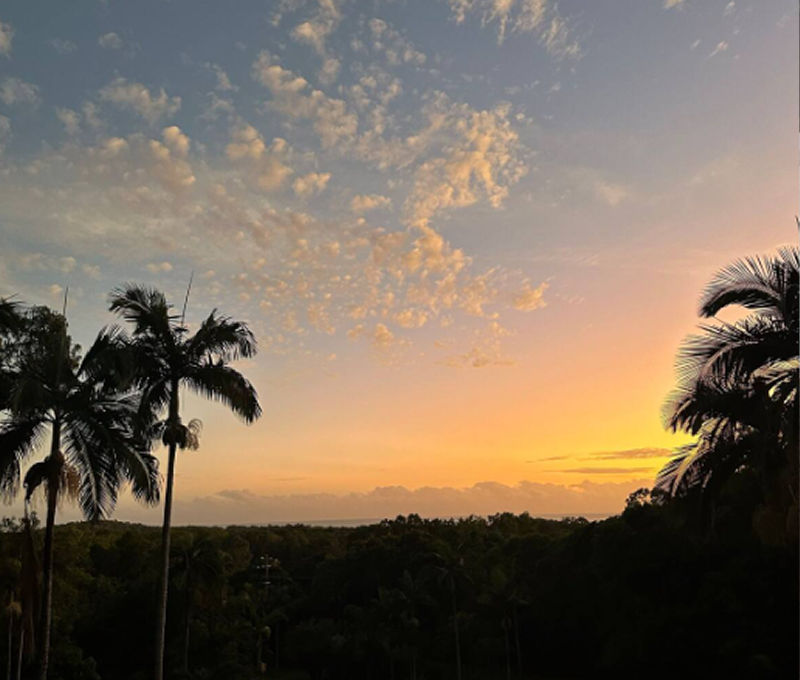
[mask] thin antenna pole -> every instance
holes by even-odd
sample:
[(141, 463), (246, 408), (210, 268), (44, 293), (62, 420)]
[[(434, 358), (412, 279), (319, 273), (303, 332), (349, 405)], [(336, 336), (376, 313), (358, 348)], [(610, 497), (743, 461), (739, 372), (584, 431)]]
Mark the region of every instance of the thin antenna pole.
[(185, 321), (185, 316), (193, 280), (194, 271), (192, 270), (189, 281), (183, 307), (181, 319), (181, 325), (183, 328)]
[(64, 294), (63, 306), (62, 311), (62, 316), (64, 316), (66, 322), (66, 315), (68, 299), (69, 286), (66, 286)]

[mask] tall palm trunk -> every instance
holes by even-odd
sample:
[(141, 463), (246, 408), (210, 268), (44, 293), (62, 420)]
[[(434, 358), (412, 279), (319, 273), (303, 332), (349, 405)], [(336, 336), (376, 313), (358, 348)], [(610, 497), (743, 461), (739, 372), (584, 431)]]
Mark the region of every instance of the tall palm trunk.
[(25, 624), (21, 621), (19, 637), (19, 644), (17, 658), (15, 680), (21, 680), (22, 676), (22, 669), (25, 640)]
[[(177, 443), (174, 434), (169, 440), (168, 466), (164, 504), (164, 516), (162, 530), (161, 561), (161, 568), (158, 601), (154, 680), (163, 680), (168, 588), (170, 548), (171, 512), (173, 489), (174, 471)], [(168, 424), (177, 424), (179, 417), (178, 381), (173, 380), (171, 386), (170, 401), (168, 419)]]
[(53, 425), (50, 459), (51, 464), (47, 488), (47, 511), (43, 557), (43, 595), (41, 612), (40, 633), (41, 646), (39, 657), (39, 680), (46, 680), (48, 672), (52, 608), (53, 574), (53, 550), (54, 528), (60, 479), (61, 465), (63, 459), (60, 449), (60, 442), (61, 424), (60, 417), (56, 415)]
[(8, 647), (7, 670), (6, 676), (8, 680), (12, 680), (12, 668), (13, 646), (13, 614), (11, 608), (11, 602), (13, 602), (13, 598), (9, 602), (8, 617)]
[(461, 653), (460, 638), (460, 634), (458, 620), (458, 611), (455, 592), (455, 586), (454, 582), (451, 582), (450, 590), (451, 596), (451, 601), (453, 616), (453, 620), (455, 644), (457, 680), (462, 680), (462, 675)]

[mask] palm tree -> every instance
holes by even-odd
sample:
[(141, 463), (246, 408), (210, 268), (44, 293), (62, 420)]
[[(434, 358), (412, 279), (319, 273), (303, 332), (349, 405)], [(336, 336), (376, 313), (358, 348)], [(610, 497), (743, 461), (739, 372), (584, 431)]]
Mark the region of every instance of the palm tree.
[(48, 672), (53, 576), (53, 533), (59, 496), (73, 487), (84, 516), (92, 520), (109, 515), (115, 506), (120, 486), (129, 481), (136, 497), (152, 503), (158, 500), (158, 462), (135, 435), (136, 397), (129, 391), (121, 391), (113, 376), (106, 376), (97, 361), (108, 344), (108, 336), (102, 332), (83, 360), (69, 338), (65, 318), (45, 308), (36, 308), (27, 315), (26, 345), (20, 350), (8, 372), (7, 416), (0, 425), (0, 493), (12, 498), (18, 489), (22, 464), (39, 446), (49, 428), (50, 444), (48, 456), (30, 468), (26, 476), (26, 501), (38, 486), (45, 488), (47, 511), (43, 560), (43, 592), (40, 622), (39, 677), (44, 680)]
[[(781, 248), (775, 256), (745, 258), (733, 263), (716, 274), (703, 293), (699, 315), (716, 320), (700, 326), (701, 333), (687, 337), (680, 351), (677, 362), (678, 386), (665, 404), (665, 420), (669, 429), (697, 435), (696, 442), (680, 448), (659, 474), (656, 485), (674, 495), (696, 488), (715, 493), (736, 470), (748, 469), (759, 476), (766, 497), (783, 498), (782, 504), (796, 504), (798, 356), (800, 253), (797, 248)], [(750, 312), (732, 323), (716, 319), (717, 313), (731, 306), (741, 306)]]
[(134, 383), (141, 391), (140, 413), (145, 420), (152, 420), (152, 416), (167, 411), (163, 426), (162, 441), (168, 448), (168, 456), (161, 552), (161, 567), (156, 638), (155, 680), (162, 680), (169, 570), (171, 514), (176, 450), (186, 446), (190, 432), (180, 419), (180, 388), (185, 387), (203, 396), (220, 401), (249, 424), (261, 415), (261, 410), (255, 390), (248, 380), (228, 364), (235, 359), (253, 357), (256, 351), (256, 340), (245, 324), (217, 315), (214, 309), (193, 335), (189, 335), (182, 318), (172, 313), (164, 294), (154, 289), (133, 285), (127, 285), (112, 292), (110, 299), (110, 310), (118, 314), (133, 326), (131, 337), (125, 339), (134, 369)]

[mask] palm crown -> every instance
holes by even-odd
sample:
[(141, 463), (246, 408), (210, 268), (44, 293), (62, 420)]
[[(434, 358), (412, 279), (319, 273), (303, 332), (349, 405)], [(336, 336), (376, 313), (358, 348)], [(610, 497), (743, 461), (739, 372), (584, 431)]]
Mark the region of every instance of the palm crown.
[(677, 358), (678, 386), (665, 405), (665, 420), (668, 428), (698, 435), (697, 442), (681, 448), (659, 474), (657, 485), (675, 494), (697, 487), (715, 490), (735, 471), (744, 467), (755, 470), (764, 483), (793, 465), (797, 436), (798, 347), (798, 282), (800, 267), (800, 254), (796, 248), (781, 248), (776, 256), (745, 258), (723, 269), (712, 279), (701, 298), (700, 313), (703, 317), (714, 317), (725, 308), (738, 305), (750, 313), (733, 323), (716, 320), (700, 326), (701, 333), (687, 337)]

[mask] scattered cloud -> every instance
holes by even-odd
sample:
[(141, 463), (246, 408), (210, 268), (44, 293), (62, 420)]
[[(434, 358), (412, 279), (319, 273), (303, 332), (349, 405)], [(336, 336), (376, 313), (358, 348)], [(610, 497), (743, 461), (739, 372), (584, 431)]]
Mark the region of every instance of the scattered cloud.
[(0, 114), (0, 156), (2, 155), (5, 148), (5, 146), (11, 137), (11, 126), (9, 118)]
[(541, 282), (537, 287), (532, 287), (529, 282), (525, 282), (524, 286), (518, 293), (514, 294), (512, 303), (514, 308), (521, 311), (532, 311), (546, 306), (547, 304), (544, 298), (544, 293), (550, 285), (546, 282)]
[(0, 21), (0, 54), (7, 57), (10, 56), (12, 49), (12, 45), (14, 34), (14, 30), (10, 24)]
[(25, 81), (15, 77), (5, 77), (0, 85), (0, 98), (7, 106), (26, 105), (34, 107), (38, 105), (40, 101), (39, 87), (34, 84)]
[(498, 44), (502, 44), (508, 33), (532, 33), (548, 53), (557, 58), (578, 58), (581, 54), (581, 49), (567, 21), (560, 13), (556, 4), (550, 0), (448, 0), (451, 12), (457, 23), (463, 23), (469, 15), (474, 14), (480, 17), (482, 26), (496, 25)]
[(641, 475), (652, 471), (652, 467), (630, 467), (626, 468), (622, 467), (580, 467), (561, 470), (559, 471), (565, 473), (589, 475), (606, 474), (612, 475), (631, 474)]
[(76, 112), (67, 108), (56, 108), (56, 114), (59, 120), (63, 124), (66, 134), (72, 136), (78, 134), (80, 130), (80, 115)]
[(164, 273), (169, 272), (173, 270), (173, 266), (170, 262), (166, 261), (155, 263), (151, 263), (147, 264), (147, 270), (151, 273), (155, 274), (160, 273)]
[(718, 43), (709, 55), (709, 59), (719, 54), (728, 50), (729, 46), (728, 42), (723, 40)]
[(205, 66), (215, 74), (216, 80), (216, 84), (215, 89), (222, 92), (229, 92), (238, 90), (238, 87), (233, 85), (226, 71), (218, 65), (214, 63), (208, 62)]
[(357, 214), (362, 214), (365, 212), (381, 208), (388, 208), (391, 204), (391, 198), (377, 194), (358, 194), (351, 199), (350, 206), (351, 211)]
[(288, 151), (288, 144), (283, 138), (275, 138), (268, 147), (259, 132), (252, 126), (248, 124), (243, 124), (233, 129), (230, 142), (226, 147), (226, 155), (230, 161), (247, 165), (251, 168), (256, 184), (265, 191), (271, 191), (280, 188), (288, 177), (293, 171), (286, 163), (286, 158)]
[(685, 0), (664, 0), (663, 5), (664, 9), (672, 9), (678, 7), (683, 7)]
[(129, 110), (139, 115), (152, 125), (162, 118), (172, 116), (181, 108), (181, 98), (177, 96), (169, 97), (162, 87), (157, 94), (152, 93), (145, 85), (135, 82), (131, 82), (120, 76), (99, 91), (99, 95), (102, 100), (110, 102), (123, 109)]
[(121, 37), (115, 32), (109, 32), (100, 36), (97, 41), (98, 45), (103, 48), (108, 49), (119, 50), (123, 48), (125, 43)]
[(331, 173), (321, 173), (314, 172), (301, 176), (297, 177), (294, 181), (292, 185), (295, 194), (302, 197), (309, 197), (323, 191), (327, 185), (331, 177)]
[(630, 189), (624, 185), (601, 180), (597, 180), (594, 185), (595, 196), (602, 201), (611, 207), (615, 207), (630, 197)]
[(50, 41), (50, 44), (58, 54), (63, 55), (71, 54), (77, 50), (77, 44), (71, 41), (59, 38), (55, 38)]
[(651, 458), (670, 457), (672, 454), (671, 450), (663, 448), (641, 448), (637, 449), (595, 453), (588, 456), (594, 459), (610, 460), (617, 459), (632, 459)]

